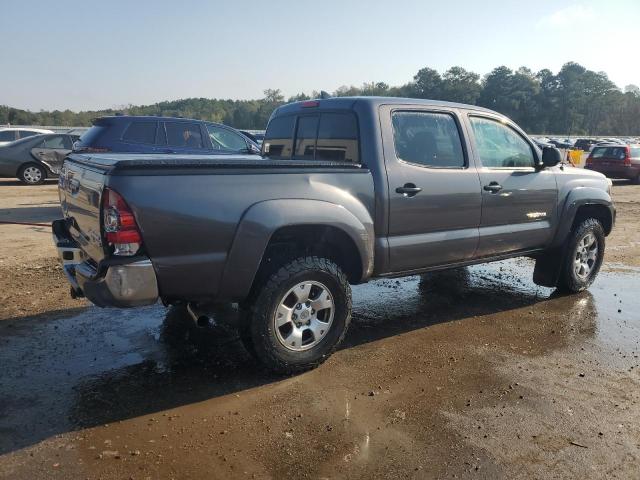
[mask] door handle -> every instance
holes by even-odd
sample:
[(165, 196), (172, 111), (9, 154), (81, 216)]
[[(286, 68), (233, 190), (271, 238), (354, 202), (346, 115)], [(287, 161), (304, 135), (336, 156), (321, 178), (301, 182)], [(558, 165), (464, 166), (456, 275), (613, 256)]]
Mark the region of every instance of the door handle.
[(492, 193), (496, 193), (500, 191), (503, 187), (495, 181), (483, 187), (485, 191), (488, 191)]
[(405, 185), (401, 187), (397, 187), (395, 191), (400, 194), (401, 194), (406, 197), (412, 197), (422, 191), (422, 188), (416, 186), (415, 184), (411, 183), (406, 183)]

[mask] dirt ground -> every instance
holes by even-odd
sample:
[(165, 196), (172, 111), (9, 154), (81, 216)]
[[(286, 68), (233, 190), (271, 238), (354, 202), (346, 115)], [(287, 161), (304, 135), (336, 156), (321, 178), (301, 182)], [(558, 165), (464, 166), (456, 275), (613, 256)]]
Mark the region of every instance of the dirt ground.
[(215, 324), (204, 330), (193, 327), (183, 310), (158, 305), (136, 310), (99, 309), (82, 300), (72, 300), (52, 247), (49, 227), (40, 226), (59, 216), (55, 184), (27, 188), (11, 181), (0, 181), (0, 222), (21, 222), (35, 225), (0, 224), (0, 479), (312, 478), (640, 478), (640, 239), (640, 187), (621, 182), (614, 185), (619, 220), (608, 241), (605, 267), (590, 291), (567, 297), (532, 283), (532, 262), (524, 258), (420, 277), (377, 281), (354, 287), (353, 324), (341, 349), (319, 369), (287, 379), (261, 371), (243, 349), (233, 328), (237, 313), (232, 306), (214, 313)]

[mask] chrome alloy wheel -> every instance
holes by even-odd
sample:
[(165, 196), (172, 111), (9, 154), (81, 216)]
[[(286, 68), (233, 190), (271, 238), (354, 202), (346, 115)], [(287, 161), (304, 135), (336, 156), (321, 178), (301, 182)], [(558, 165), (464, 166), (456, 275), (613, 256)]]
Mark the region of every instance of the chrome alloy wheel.
[(578, 243), (575, 253), (574, 260), (574, 271), (577, 277), (583, 280), (589, 277), (596, 264), (598, 255), (598, 242), (596, 236), (592, 233), (587, 233)]
[(333, 321), (335, 309), (333, 296), (326, 286), (316, 281), (306, 281), (297, 284), (284, 295), (279, 303), (273, 318), (275, 332), (278, 339), (285, 348), (294, 351), (305, 351), (317, 345), (327, 334)]
[(30, 166), (25, 168), (23, 172), (23, 177), (26, 182), (31, 184), (35, 184), (41, 181), (42, 177), (42, 171), (38, 167)]

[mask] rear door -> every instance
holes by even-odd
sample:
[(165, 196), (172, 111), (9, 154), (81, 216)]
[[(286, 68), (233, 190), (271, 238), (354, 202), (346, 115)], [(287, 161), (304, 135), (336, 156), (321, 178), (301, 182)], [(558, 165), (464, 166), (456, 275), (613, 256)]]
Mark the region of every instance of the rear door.
[(162, 123), (157, 121), (144, 119), (146, 120), (132, 120), (123, 132), (121, 141), (124, 148), (119, 148), (119, 151), (146, 153), (169, 153), (166, 145), (166, 141), (159, 130), (164, 128)]
[(58, 135), (51, 135), (44, 138), (43, 141), (31, 150), (33, 157), (39, 160), (46, 165), (54, 174), (59, 174), (65, 157), (72, 150), (72, 145), (71, 136), (64, 134)]
[(520, 130), (500, 117), (473, 114), (468, 116), (470, 135), (482, 186), (482, 216), (480, 228), (480, 240), (476, 257), (482, 257), (545, 247), (551, 240), (557, 212), (557, 189), (554, 169), (537, 169), (538, 154), (533, 145)]
[(476, 169), (468, 154), (468, 146), (464, 139), (461, 123), (456, 109), (434, 109), (412, 106), (394, 106), (381, 106), (380, 114), (383, 137), (385, 164), (388, 176), (389, 198), (388, 246), (390, 271), (397, 272), (416, 270), (468, 260), (473, 256), (478, 244), (481, 204), (480, 182)]
[(164, 123), (168, 149), (175, 153), (191, 154), (206, 153), (211, 152), (207, 138), (208, 134), (199, 122), (187, 122), (183, 121), (179, 122), (165, 121)]

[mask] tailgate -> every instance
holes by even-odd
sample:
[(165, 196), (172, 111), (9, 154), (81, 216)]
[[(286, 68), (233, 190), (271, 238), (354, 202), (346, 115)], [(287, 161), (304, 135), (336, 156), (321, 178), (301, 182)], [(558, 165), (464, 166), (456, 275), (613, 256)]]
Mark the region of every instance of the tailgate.
[(100, 210), (102, 192), (106, 175), (104, 171), (74, 161), (66, 160), (60, 173), (59, 188), (60, 201), (64, 217), (69, 220), (69, 233), (87, 255), (97, 263), (105, 257), (102, 241), (101, 228), (101, 208)]

